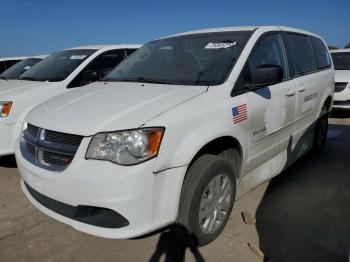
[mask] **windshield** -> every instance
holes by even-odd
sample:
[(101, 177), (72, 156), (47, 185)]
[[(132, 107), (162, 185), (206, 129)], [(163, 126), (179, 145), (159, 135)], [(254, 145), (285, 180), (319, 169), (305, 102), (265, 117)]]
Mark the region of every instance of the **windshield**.
[(22, 74), (19, 79), (25, 80), (38, 81), (45, 81), (54, 82), (61, 81), (65, 79), (86, 59), (97, 50), (83, 49), (73, 49), (71, 50), (67, 50), (56, 53), (53, 54), (34, 66), (29, 70)]
[(0, 75), (0, 79), (18, 79), (20, 75), (30, 68), (35, 64), (42, 60), (41, 58), (29, 58), (21, 61), (12, 66), (1, 74)]
[(332, 59), (333, 59), (334, 67), (335, 70), (350, 70), (350, 52), (337, 52), (335, 53), (331, 53)]
[(122, 62), (109, 74), (101, 81), (117, 81), (146, 82), (181, 85), (218, 85), (223, 83), (226, 79), (236, 61), (250, 34), (247, 30), (238, 32), (220, 32), (185, 35), (166, 38), (150, 42), (135, 52), (128, 58)]

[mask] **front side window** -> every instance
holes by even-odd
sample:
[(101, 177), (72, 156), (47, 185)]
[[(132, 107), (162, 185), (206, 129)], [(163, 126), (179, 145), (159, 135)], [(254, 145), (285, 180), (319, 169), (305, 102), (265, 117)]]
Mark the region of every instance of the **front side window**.
[(242, 31), (238, 32), (222, 32), (195, 34), (171, 37), (153, 41), (145, 45), (119, 64), (105, 79), (109, 81), (117, 81), (148, 82), (181, 85), (196, 85), (205, 86), (222, 84), (226, 79), (251, 33), (247, 31)]
[(121, 49), (119, 50), (114, 50), (103, 53), (98, 56), (84, 68), (81, 73), (79, 73), (69, 86), (69, 88), (81, 86), (88, 84), (92, 82), (97, 81), (104, 77), (114, 69), (125, 57), (125, 51)]
[(333, 52), (335, 53), (331, 53), (332, 59), (333, 59), (334, 67), (335, 70), (350, 70), (350, 52)]
[(329, 68), (331, 65), (331, 61), (327, 47), (325, 45), (322, 40), (316, 37), (311, 37), (311, 39), (315, 54), (317, 63), (317, 68), (320, 69)]
[(311, 43), (309, 37), (304, 35), (286, 33), (286, 37), (293, 62), (294, 66), (294, 71), (295, 75), (307, 73), (316, 70), (316, 63)]
[(23, 73), (29, 69), (34, 65), (43, 59), (39, 58), (27, 58), (29, 59), (25, 59), (17, 63), (5, 71), (1, 74), (0, 75), (0, 79), (18, 79), (22, 73)]
[(39, 81), (44, 81), (55, 82), (62, 81), (68, 77), (77, 67), (91, 55), (97, 51), (94, 49), (73, 49), (69, 50), (65, 50), (51, 55), (42, 61), (35, 65), (30, 69), (21, 75), (20, 79), (24, 80)]
[(247, 65), (250, 72), (258, 67), (266, 65), (276, 65), (281, 67), (283, 72), (283, 79), (286, 79), (288, 76), (288, 69), (282, 38), (278, 33), (274, 35), (269, 35), (263, 38), (257, 45), (254, 49), (248, 61)]

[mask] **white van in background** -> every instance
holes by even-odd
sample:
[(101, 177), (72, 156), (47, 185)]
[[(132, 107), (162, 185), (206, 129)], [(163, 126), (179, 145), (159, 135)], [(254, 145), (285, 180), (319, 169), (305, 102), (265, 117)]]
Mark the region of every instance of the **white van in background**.
[(23, 118), (28, 112), (32, 108), (48, 99), (72, 89), (79, 87), (98, 80), (103, 77), (131, 53), (141, 46), (137, 45), (102, 45), (100, 46), (86, 46), (68, 49), (52, 54), (23, 73), (18, 80), (4, 81), (0, 81), (0, 132), (1, 136), (0, 143), (0, 156), (8, 155), (14, 153), (14, 142), (19, 136)]
[[(37, 63), (41, 61), (48, 56), (44, 55), (43, 55), (41, 56), (29, 57), (22, 60), (18, 62), (0, 74), (0, 80), (18, 80), (21, 74), (28, 70)], [(0, 82), (0, 89), (2, 84), (6, 84)]]
[(36, 107), (26, 116), (20, 141), (16, 142), (16, 159), (22, 178), (21, 187), (27, 197), (35, 206), (48, 215), (81, 231), (108, 238), (127, 238), (139, 236), (175, 222), (195, 237), (198, 245), (204, 245), (214, 240), (222, 231), (228, 220), (236, 197), (277, 175), (310, 149), (321, 150), (327, 138), (328, 114), (332, 106), (334, 87), (334, 71), (329, 52), (323, 40), (318, 36), (302, 30), (276, 26), (261, 26), (212, 29), (184, 33), (149, 42), (117, 66), (104, 80), (53, 98)]
[(335, 109), (350, 110), (350, 49), (337, 49), (335, 50), (331, 50), (331, 55), (333, 60), (335, 72), (335, 88), (334, 101), (333, 108)]
[(24, 59), (28, 58), (26, 57), (0, 57), (0, 73), (1, 73), (8, 69), (12, 66)]

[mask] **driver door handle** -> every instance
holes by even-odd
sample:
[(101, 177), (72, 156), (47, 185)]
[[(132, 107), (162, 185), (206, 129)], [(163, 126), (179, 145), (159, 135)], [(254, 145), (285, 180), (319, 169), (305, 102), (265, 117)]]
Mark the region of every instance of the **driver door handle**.
[(307, 89), (305, 87), (301, 87), (297, 90), (300, 92), (303, 92)]

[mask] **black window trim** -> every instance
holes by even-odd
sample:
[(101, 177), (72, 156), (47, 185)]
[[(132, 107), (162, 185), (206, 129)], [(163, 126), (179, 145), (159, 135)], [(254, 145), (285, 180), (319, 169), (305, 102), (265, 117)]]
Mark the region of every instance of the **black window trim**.
[[(116, 51), (120, 50), (123, 51), (123, 61), (128, 55), (126, 50), (129, 49), (133, 49), (131, 48), (121, 48), (117, 49), (113, 49), (107, 50), (103, 52), (98, 55), (93, 59), (77, 74), (66, 87), (68, 89), (73, 89), (81, 86), (72, 86), (72, 84), (79, 75), (89, 66), (101, 56), (112, 51)], [(95, 51), (98, 52), (98, 50)]]

